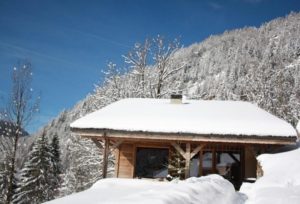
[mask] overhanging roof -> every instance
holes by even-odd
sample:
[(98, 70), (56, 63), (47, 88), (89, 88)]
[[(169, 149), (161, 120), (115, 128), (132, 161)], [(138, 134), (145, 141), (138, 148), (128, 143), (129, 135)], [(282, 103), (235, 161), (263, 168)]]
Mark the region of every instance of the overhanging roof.
[(209, 138), (214, 137), (223, 138), (228, 136), (236, 138), (250, 138), (271, 139), (291, 141), (296, 141), (297, 137), (296, 130), (288, 123), (250, 103), (237, 101), (216, 101), (188, 100), (181, 104), (171, 104), (169, 99), (123, 99), (85, 116), (72, 123), (71, 127), (73, 131), (78, 132), (99, 135), (104, 131), (110, 131), (110, 134), (115, 133), (121, 136), (120, 132), (137, 136), (143, 135), (151, 138), (150, 135), (181, 135), (181, 137), (188, 136)]

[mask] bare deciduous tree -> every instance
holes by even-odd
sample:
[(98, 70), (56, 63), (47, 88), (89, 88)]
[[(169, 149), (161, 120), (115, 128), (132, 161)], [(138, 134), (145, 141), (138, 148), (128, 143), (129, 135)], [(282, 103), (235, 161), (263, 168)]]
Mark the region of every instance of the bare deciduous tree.
[(123, 55), (125, 62), (129, 65), (132, 70), (132, 75), (133, 73), (136, 77), (135, 81), (140, 89), (138, 92), (137, 96), (140, 97), (144, 97), (145, 95), (145, 87), (146, 69), (148, 65), (148, 60), (151, 44), (150, 42), (147, 38), (144, 43), (145, 44), (137, 43), (136, 43), (133, 50), (128, 53), (128, 55)]
[(155, 85), (154, 83), (155, 90), (154, 97), (156, 98), (160, 98), (167, 93), (162, 93), (162, 89), (164, 84), (169, 77), (174, 74), (180, 70), (184, 68), (184, 65), (179, 64), (178, 67), (174, 67), (170, 63), (174, 54), (178, 49), (180, 44), (178, 40), (174, 38), (174, 40), (169, 42), (165, 42), (165, 40), (162, 36), (158, 35), (157, 37), (153, 39), (153, 45), (151, 50), (153, 54), (154, 65), (156, 70), (155, 72), (157, 76), (156, 83)]
[(32, 94), (33, 90), (31, 87), (32, 75), (32, 65), (28, 62), (23, 63), (18, 63), (18, 66), (14, 67), (12, 75), (12, 86), (11, 95), (9, 99), (8, 106), (3, 110), (1, 115), (1, 119), (8, 122), (12, 124), (14, 128), (8, 129), (8, 131), (11, 132), (4, 137), (9, 137), (11, 141), (11, 150), (7, 149), (8, 169), (7, 181), (7, 185), (4, 191), (4, 202), (8, 204), (11, 203), (14, 190), (14, 183), (16, 167), (16, 156), (18, 149), (18, 143), (23, 131), (32, 119), (34, 114), (39, 111), (39, 97), (36, 99), (34, 99)]
[(179, 63), (175, 66), (172, 62), (175, 53), (180, 46), (179, 40), (175, 39), (172, 41), (168, 41), (162, 36), (159, 35), (151, 40), (146, 39), (144, 44), (136, 43), (132, 51), (130, 51), (127, 55), (122, 57), (125, 59), (125, 63), (129, 65), (131, 75), (134, 76), (133, 82), (135, 83), (133, 92), (136, 93), (135, 97), (149, 97), (160, 98), (169, 93), (163, 92), (164, 85), (169, 78), (174, 74), (183, 69), (185, 65), (183, 62)]

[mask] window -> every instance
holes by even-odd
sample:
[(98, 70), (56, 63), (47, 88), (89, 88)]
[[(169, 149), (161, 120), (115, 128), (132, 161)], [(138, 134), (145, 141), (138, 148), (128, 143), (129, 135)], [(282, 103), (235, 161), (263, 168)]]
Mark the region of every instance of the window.
[(136, 162), (135, 173), (137, 177), (152, 178), (163, 178), (167, 176), (168, 174), (168, 161), (169, 151), (168, 149), (158, 148), (137, 148), (136, 155)]

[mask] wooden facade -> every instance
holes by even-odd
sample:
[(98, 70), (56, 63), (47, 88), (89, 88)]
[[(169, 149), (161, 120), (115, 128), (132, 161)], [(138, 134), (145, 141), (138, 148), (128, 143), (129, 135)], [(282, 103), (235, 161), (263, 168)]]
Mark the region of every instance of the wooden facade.
[[(270, 137), (245, 137), (225, 136), (211, 135), (207, 136), (201, 135), (164, 134), (154, 133), (132, 132), (126, 132), (103, 130), (85, 130), (73, 129), (73, 131), (78, 133), (83, 137), (92, 139), (99, 147), (103, 148), (103, 177), (106, 178), (108, 154), (115, 153), (115, 177), (122, 178), (134, 178), (138, 177), (136, 172), (137, 162), (137, 150), (141, 148), (164, 149), (177, 151), (185, 161), (185, 167), (184, 178), (190, 177), (191, 159), (199, 161), (196, 168), (198, 172), (196, 176), (200, 176), (213, 173), (224, 174), (229, 170), (226, 166), (221, 166), (220, 156), (225, 155), (233, 161), (237, 167), (231, 171), (235, 174), (228, 177), (238, 188), (240, 183), (245, 179), (250, 178), (256, 178), (257, 168), (257, 163), (256, 158), (257, 154), (267, 152), (276, 147), (287, 144), (294, 144), (295, 140), (287, 137), (283, 138), (278, 137), (274, 138)], [(211, 163), (209, 167), (204, 166), (204, 159), (209, 155)]]
[(237, 189), (243, 180), (253, 180), (257, 175), (261, 176), (263, 172), (256, 160), (256, 156), (262, 153), (271, 152), (282, 145), (295, 144), (297, 139), (297, 134), (292, 126), (286, 122), (248, 102), (236, 101), (221, 101), (183, 100), (181, 95), (171, 96), (171, 100), (165, 99), (123, 99), (85, 116), (70, 124), (72, 131), (84, 138), (91, 138), (103, 152), (103, 178), (107, 177), (108, 155), (115, 154), (115, 177), (124, 178), (150, 178), (169, 179), (169, 175), (182, 179), (194, 176), (202, 176), (210, 174), (219, 174), (233, 183)]
[[(181, 145), (186, 147), (185, 149), (181, 147), (171, 143), (150, 143), (126, 141), (120, 145), (115, 153), (116, 162), (115, 171), (115, 177), (124, 178), (136, 178), (135, 170), (136, 160), (135, 154), (136, 155), (137, 148), (141, 147), (160, 148), (166, 148), (170, 150), (172, 148), (180, 148), (179, 152), (185, 160), (185, 178), (189, 178), (189, 170), (191, 158), (192, 158), (196, 155), (198, 156), (200, 161), (202, 161), (203, 153), (206, 152), (210, 152), (214, 155), (218, 152), (225, 153), (235, 152), (241, 155), (240, 159), (236, 162), (241, 163), (240, 174), (241, 175), (240, 179), (249, 178), (256, 178), (256, 170), (257, 162), (255, 153), (251, 150), (253, 145), (229, 145), (217, 143), (213, 144), (205, 143), (188, 143)], [(216, 158), (217, 156), (213, 156), (213, 161), (212, 168), (210, 173), (214, 173), (218, 174)], [(199, 165), (199, 171), (198, 176), (205, 175), (203, 171), (202, 163), (200, 162)], [(262, 146), (261, 149), (265, 149)]]

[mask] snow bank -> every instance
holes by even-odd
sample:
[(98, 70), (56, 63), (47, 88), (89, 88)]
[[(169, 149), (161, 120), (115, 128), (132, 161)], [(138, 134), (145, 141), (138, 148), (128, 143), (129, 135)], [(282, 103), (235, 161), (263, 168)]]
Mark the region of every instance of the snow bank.
[(71, 128), (94, 129), (106, 129), (132, 131), (159, 132), (174, 133), (187, 133), (209, 135), (209, 134), (224, 135), (232, 135), (241, 136), (245, 135), (254, 136), (277, 136), (296, 137), (296, 131), (290, 124), (286, 122), (250, 103), (238, 101), (215, 101), (193, 100), (188, 100), (181, 104), (171, 104), (169, 99), (142, 99), (132, 98), (130, 99), (124, 99), (114, 103), (77, 120), (71, 124)]
[(237, 204), (243, 202), (243, 198), (236, 192), (232, 184), (218, 175), (212, 175), (198, 178), (190, 178), (184, 181), (162, 182), (134, 179), (120, 179), (114, 178), (101, 180), (96, 183), (89, 189), (85, 191), (61, 198), (46, 203), (49, 204), (79, 204), (86, 203), (90, 204), (109, 203), (127, 204), (131, 203), (156, 204), (207, 204), (213, 203), (224, 204), (228, 204), (233, 203)]
[(243, 185), (240, 191), (248, 195), (248, 199), (247, 204), (266, 204), (270, 203), (275, 204), (280, 203), (299, 204), (300, 202), (300, 148), (287, 152), (275, 154), (264, 154), (259, 156), (258, 159), (262, 166), (264, 172), (264, 176), (256, 181), (256, 183)]

